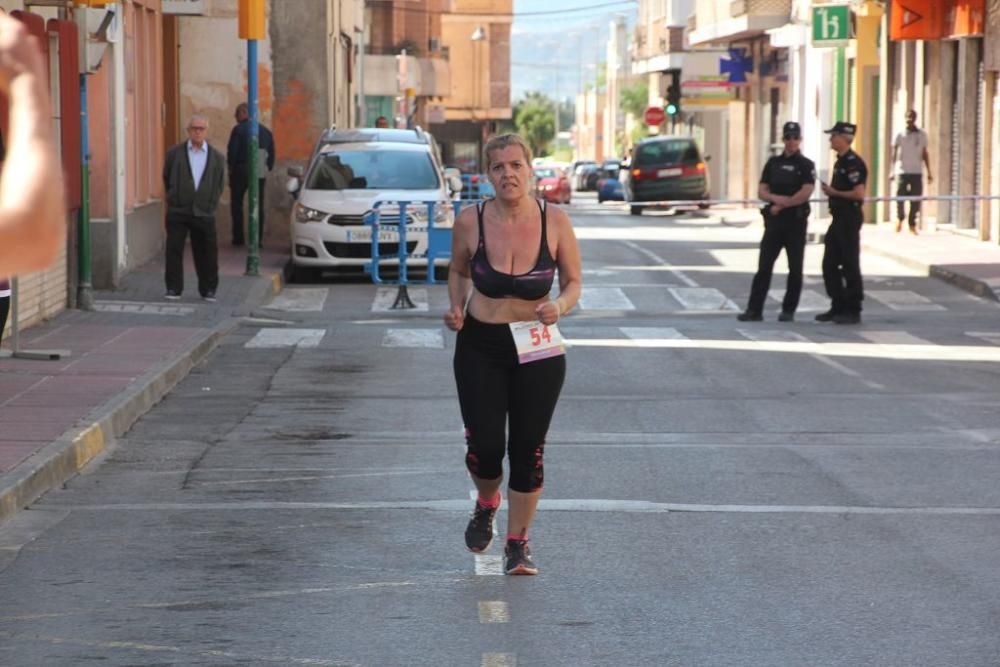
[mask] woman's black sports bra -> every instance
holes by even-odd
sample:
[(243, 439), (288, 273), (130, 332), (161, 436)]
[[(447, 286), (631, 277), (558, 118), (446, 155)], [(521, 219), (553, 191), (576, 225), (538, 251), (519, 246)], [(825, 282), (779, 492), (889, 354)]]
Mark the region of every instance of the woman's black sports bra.
[(547, 237), (546, 207), (536, 200), (541, 213), (541, 241), (538, 257), (534, 267), (527, 273), (515, 275), (502, 273), (494, 269), (488, 259), (485, 246), (483, 218), (485, 202), (477, 206), (479, 234), (478, 248), (472, 258), (470, 265), (473, 284), (480, 293), (489, 298), (516, 298), (528, 300), (538, 300), (548, 295), (551, 289), (556, 269), (556, 263), (550, 253)]

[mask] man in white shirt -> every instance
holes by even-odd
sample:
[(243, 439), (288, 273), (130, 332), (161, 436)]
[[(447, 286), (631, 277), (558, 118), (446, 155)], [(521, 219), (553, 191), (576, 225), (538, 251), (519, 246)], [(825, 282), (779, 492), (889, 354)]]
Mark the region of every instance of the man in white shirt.
[[(911, 109), (905, 114), (906, 129), (895, 137), (893, 145), (893, 162), (899, 173), (897, 196), (921, 196), (923, 192), (923, 165), (927, 166), (928, 183), (933, 183), (927, 147), (928, 139), (926, 132), (916, 126), (917, 112)], [(918, 234), (917, 217), (920, 211), (920, 200), (911, 200), (908, 223), (911, 234)], [(897, 221), (896, 232), (900, 232), (905, 214), (905, 201), (897, 201)], [(895, 178), (895, 173), (889, 179)]]

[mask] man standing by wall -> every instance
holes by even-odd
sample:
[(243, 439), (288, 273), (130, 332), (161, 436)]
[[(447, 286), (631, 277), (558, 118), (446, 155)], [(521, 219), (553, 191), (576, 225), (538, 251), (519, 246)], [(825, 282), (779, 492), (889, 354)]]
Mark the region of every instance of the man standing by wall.
[[(893, 164), (898, 165), (899, 181), (896, 196), (921, 196), (923, 192), (923, 166), (926, 164), (929, 184), (933, 182), (928, 151), (928, 138), (926, 132), (916, 126), (917, 112), (911, 109), (905, 114), (906, 130), (896, 135), (893, 145)], [(911, 201), (908, 222), (910, 233), (918, 234), (917, 219), (921, 206), (920, 200)], [(901, 232), (904, 216), (905, 201), (897, 201), (897, 219), (896, 232)], [(895, 173), (890, 176), (890, 181), (895, 177)]]
[[(235, 113), (236, 124), (231, 131), (227, 149), (227, 161), (229, 169), (229, 180), (231, 200), (232, 232), (232, 244), (237, 247), (245, 244), (244, 227), (243, 201), (248, 189), (249, 179), (248, 163), (250, 151), (250, 133), (249, 110), (247, 103), (240, 103), (237, 107)], [(271, 131), (262, 124), (258, 124), (258, 208), (258, 244), (263, 245), (265, 222), (265, 191), (266, 177), (273, 168), (275, 160), (275, 145)]]
[(857, 130), (855, 124), (839, 121), (826, 133), (830, 134), (830, 147), (838, 154), (830, 184), (821, 183), (823, 193), (828, 196), (832, 221), (825, 236), (822, 269), (826, 290), (831, 300), (831, 309), (814, 317), (818, 321), (825, 322), (832, 321), (838, 324), (860, 324), (863, 290), (860, 266), (860, 233), (863, 220), (862, 205), (865, 197), (868, 172), (866, 163), (850, 148)]
[(198, 279), (199, 292), (205, 301), (214, 301), (218, 283), (218, 257), (217, 238), (214, 214), (224, 188), (225, 180), (225, 159), (221, 152), (209, 145), (206, 139), (209, 123), (205, 116), (197, 114), (191, 116), (187, 128), (188, 140), (174, 146), (167, 152), (163, 172), (167, 203), (166, 226), (166, 298), (170, 300), (180, 299), (184, 286), (183, 255), (188, 232), (191, 236), (191, 247)]

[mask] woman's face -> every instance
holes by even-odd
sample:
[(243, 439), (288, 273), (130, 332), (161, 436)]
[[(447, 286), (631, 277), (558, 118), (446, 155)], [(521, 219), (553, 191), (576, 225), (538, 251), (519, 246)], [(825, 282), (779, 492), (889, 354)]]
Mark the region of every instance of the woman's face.
[(504, 148), (492, 151), (489, 156), (488, 177), (495, 189), (497, 199), (514, 200), (527, 196), (531, 190), (532, 182), (532, 171), (523, 149), (516, 145), (511, 145)]

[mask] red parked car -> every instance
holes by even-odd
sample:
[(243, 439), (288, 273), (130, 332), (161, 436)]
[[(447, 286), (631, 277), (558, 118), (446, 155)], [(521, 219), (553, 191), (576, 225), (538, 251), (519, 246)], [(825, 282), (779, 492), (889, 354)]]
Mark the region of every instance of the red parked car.
[(553, 167), (539, 167), (534, 170), (536, 181), (536, 189), (539, 196), (547, 201), (554, 203), (570, 204), (572, 190), (570, 182), (563, 170)]

